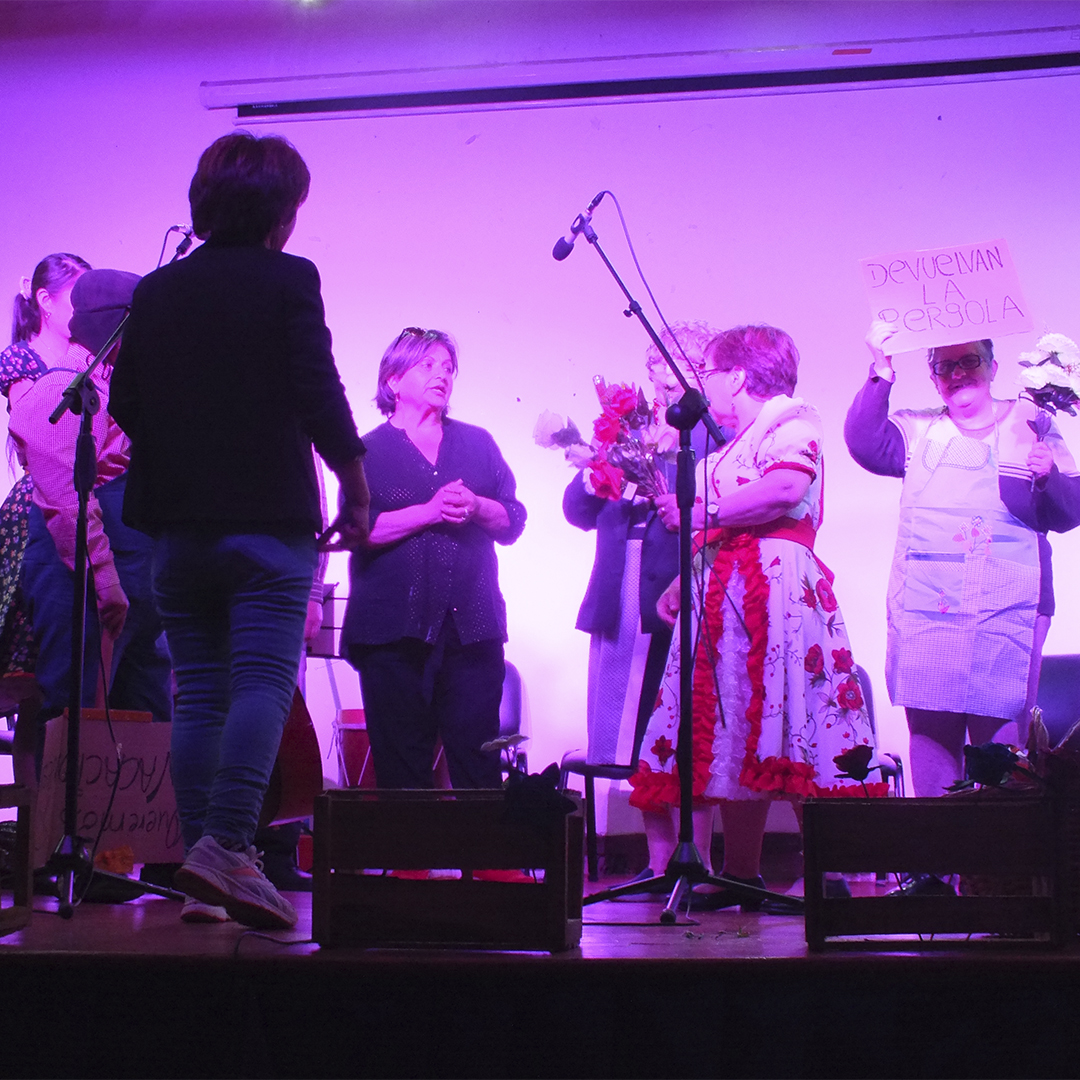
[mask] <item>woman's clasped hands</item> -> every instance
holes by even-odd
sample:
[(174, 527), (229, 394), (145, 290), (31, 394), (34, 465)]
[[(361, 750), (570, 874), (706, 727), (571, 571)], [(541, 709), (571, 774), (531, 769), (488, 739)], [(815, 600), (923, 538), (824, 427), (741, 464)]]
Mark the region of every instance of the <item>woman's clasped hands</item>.
[(443, 522), (454, 525), (463, 525), (469, 522), (477, 512), (479, 504), (478, 498), (464, 483), (460, 478), (441, 487), (427, 504), (433, 515), (433, 523)]

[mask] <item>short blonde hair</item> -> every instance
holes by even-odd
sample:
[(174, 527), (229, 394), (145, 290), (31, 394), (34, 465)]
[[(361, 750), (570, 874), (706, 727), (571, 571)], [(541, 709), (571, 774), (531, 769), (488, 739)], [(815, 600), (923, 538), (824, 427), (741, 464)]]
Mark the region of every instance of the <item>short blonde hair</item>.
[[(677, 322), (664, 329), (659, 336), (662, 342), (677, 362), (681, 359), (688, 363), (692, 369), (700, 373), (705, 368), (705, 354), (707, 346), (719, 332), (704, 322)], [(646, 354), (646, 364), (649, 368), (666, 362), (656, 344), (650, 344)]]

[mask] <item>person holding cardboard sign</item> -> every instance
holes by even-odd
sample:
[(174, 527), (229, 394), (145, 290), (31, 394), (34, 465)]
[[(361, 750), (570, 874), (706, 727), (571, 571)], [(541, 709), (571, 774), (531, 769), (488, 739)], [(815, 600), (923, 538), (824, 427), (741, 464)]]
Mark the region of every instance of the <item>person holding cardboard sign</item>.
[(853, 459), (873, 474), (903, 477), (899, 530), (888, 594), (887, 683), (892, 703), (905, 706), (910, 731), (913, 781), (917, 795), (934, 796), (962, 777), (965, 734), (974, 745), (989, 741), (1004, 725), (1016, 723), (1022, 741), (1037, 687), (1042, 647), (1054, 609), (1048, 531), (1066, 531), (1080, 523), (1080, 479), (1068, 448), (1053, 423), (1041, 440), (1030, 425), (1038, 411), (1031, 401), (995, 399), (991, 387), (997, 368), (990, 339), (958, 343), (928, 350), (929, 376), (942, 401), (941, 407), (889, 413), (889, 395), (896, 376), (888, 350), (897, 326), (876, 320), (866, 339), (873, 359), (869, 378), (846, 415), (845, 438)]

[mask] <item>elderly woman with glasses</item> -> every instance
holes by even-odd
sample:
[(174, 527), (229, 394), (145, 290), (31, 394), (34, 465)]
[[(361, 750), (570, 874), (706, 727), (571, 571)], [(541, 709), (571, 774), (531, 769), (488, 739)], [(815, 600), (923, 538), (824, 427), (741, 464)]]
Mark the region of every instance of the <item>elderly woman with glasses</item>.
[[(666, 813), (681, 802), (681, 789), (673, 754), (678, 735), (681, 664), (692, 664), (692, 790), (695, 808), (718, 803), (724, 832), (724, 875), (762, 889), (761, 846), (771, 800), (779, 798), (798, 803), (806, 796), (864, 796), (864, 789), (845, 780), (835, 758), (852, 747), (873, 748), (874, 735), (858, 682), (844, 620), (832, 588), (833, 575), (818, 561), (813, 549), (823, 510), (823, 429), (817, 409), (795, 394), (800, 354), (789, 335), (770, 325), (734, 326), (715, 337), (705, 350), (704, 385), (714, 420), (737, 434), (701, 464), (698, 488), (704, 501), (695, 508), (695, 578), (703, 582), (702, 595), (694, 599), (693, 656), (682, 657), (677, 634), (631, 787), (630, 804), (644, 811)], [(761, 900), (744, 901), (735, 890), (724, 889), (698, 898), (695, 907), (761, 910)], [(659, 598), (659, 617), (674, 627), (680, 604), (680, 583), (677, 577)], [(660, 507), (661, 518), (674, 521), (675, 506)], [(870, 794), (882, 794), (882, 785), (870, 785)]]
[(1069, 451), (1054, 425), (1041, 441), (1030, 425), (1037, 412), (1031, 401), (995, 399), (991, 387), (997, 368), (990, 339), (932, 348), (928, 356), (930, 379), (944, 403), (935, 409), (887, 411), (895, 372), (887, 349), (896, 326), (875, 321), (866, 339), (873, 359), (869, 377), (848, 413), (844, 435), (853, 458), (872, 473), (903, 478), (899, 530), (888, 594), (887, 684), (893, 704), (905, 706), (911, 737), (911, 764), (916, 795), (935, 796), (962, 776), (965, 733), (974, 746), (991, 740), (1003, 725), (1017, 723), (1020, 731), (1003, 733), (1007, 741), (1026, 738), (1027, 718), (1036, 695), (1042, 648), (1054, 609), (1048, 530), (1065, 531), (1080, 523), (1080, 480)]
[(516, 498), (515, 480), (490, 433), (447, 416), (458, 367), (456, 344), (446, 332), (409, 327), (396, 337), (381, 358), (375, 401), (388, 420), (364, 437), (371, 502), (371, 532), (368, 546), (351, 557), (350, 594), (342, 635), (342, 651), (359, 673), (375, 772), (380, 788), (432, 788), (436, 739), (442, 739), (452, 785), (461, 788), (496, 788), (502, 783), (498, 752), (481, 748), (498, 735), (506, 634), (505, 604), (499, 589), (494, 543), (512, 544), (525, 528), (526, 510)]

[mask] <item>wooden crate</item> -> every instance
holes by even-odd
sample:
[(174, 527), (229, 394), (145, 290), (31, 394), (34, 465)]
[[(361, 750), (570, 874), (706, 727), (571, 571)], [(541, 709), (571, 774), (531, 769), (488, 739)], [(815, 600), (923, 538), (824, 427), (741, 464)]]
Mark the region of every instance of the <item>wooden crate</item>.
[[(325, 946), (457, 946), (556, 952), (573, 947), (580, 941), (583, 891), (581, 810), (546, 820), (541, 827), (505, 821), (503, 791), (407, 791), (345, 789), (327, 791), (315, 800), (312, 920), (314, 940)], [(472, 870), (542, 869), (542, 882), (526, 884), (473, 880)], [(461, 879), (407, 880), (363, 870), (461, 869)]]
[[(821, 950), (830, 937), (874, 935), (994, 934), (1014, 936), (1039, 935), (1060, 946), (1072, 932), (1073, 869), (1069, 866), (1070, 834), (1076, 816), (1069, 801), (984, 790), (965, 798), (807, 800), (804, 809), (806, 939), (811, 950)], [(979, 875), (993, 881), (1019, 877), (1032, 882), (1031, 895), (921, 896), (879, 896), (826, 899), (823, 894), (824, 873), (917, 873)], [(911, 948), (911, 940), (897, 942), (897, 947)]]

